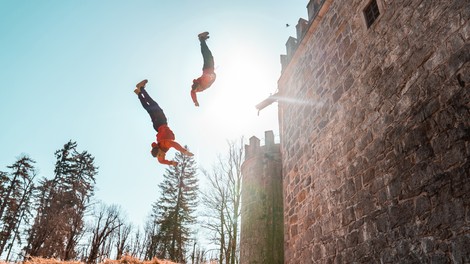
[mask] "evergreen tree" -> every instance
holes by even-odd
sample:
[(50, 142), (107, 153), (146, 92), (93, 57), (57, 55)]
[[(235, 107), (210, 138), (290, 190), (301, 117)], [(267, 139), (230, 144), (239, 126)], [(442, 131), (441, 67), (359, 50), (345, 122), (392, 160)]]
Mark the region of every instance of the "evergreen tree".
[(76, 142), (69, 141), (62, 149), (55, 152), (57, 160), (55, 165), (54, 178), (51, 180), (43, 179), (39, 188), (39, 194), (35, 221), (29, 233), (28, 244), (26, 248), (26, 253), (32, 256), (53, 257), (60, 258), (66, 260), (76, 258), (75, 248), (79, 239), (83, 234), (83, 229), (84, 225), (83, 218), (88, 205), (89, 200), (94, 192), (95, 175), (97, 174), (97, 168), (94, 164), (94, 157), (86, 151), (78, 152)]
[(0, 176), (1, 187), (0, 212), (0, 255), (6, 250), (12, 250), (11, 249), (15, 242), (21, 243), (21, 239), (19, 230), (22, 223), (28, 221), (30, 213), (31, 198), (34, 188), (33, 180), (36, 175), (34, 165), (35, 161), (26, 156), (22, 156), (12, 165), (7, 167), (11, 170), (10, 174), (2, 172)]
[(193, 157), (189, 157), (177, 152), (175, 159), (179, 165), (169, 167), (164, 174), (164, 180), (159, 186), (162, 194), (158, 201), (153, 206), (153, 215), (155, 220), (158, 225), (158, 231), (154, 238), (154, 244), (156, 241), (157, 251), (157, 257), (168, 259), (181, 263), (185, 263), (186, 248), (189, 242), (191, 234), (191, 226), (195, 221), (193, 214), (196, 208), (197, 204), (198, 181), (196, 173), (196, 165)]
[[(3, 200), (5, 196), (6, 198), (6, 194), (8, 187), (9, 178), (7, 173), (2, 171), (0, 171), (0, 198), (1, 196), (2, 200), (0, 200), (0, 211), (2, 211), (1, 207), (3, 207)], [(1, 213), (0, 216), (1, 218)]]

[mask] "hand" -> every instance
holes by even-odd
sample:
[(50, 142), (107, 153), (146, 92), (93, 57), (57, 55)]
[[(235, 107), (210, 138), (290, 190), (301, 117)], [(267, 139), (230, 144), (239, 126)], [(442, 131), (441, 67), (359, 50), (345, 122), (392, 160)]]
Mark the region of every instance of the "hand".
[(174, 161), (169, 161), (169, 165), (172, 166), (177, 166), (178, 164), (178, 162)]
[(184, 155), (189, 156), (194, 156), (194, 154), (187, 150), (186, 150), (182, 152)]

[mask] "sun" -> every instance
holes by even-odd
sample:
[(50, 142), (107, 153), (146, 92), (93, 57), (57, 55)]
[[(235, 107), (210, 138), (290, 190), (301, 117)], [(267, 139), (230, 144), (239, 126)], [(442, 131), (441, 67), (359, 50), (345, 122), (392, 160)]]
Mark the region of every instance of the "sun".
[[(277, 86), (278, 73), (266, 59), (259, 47), (238, 45), (230, 51), (227, 51), (216, 57), (216, 70), (217, 78), (212, 87), (204, 93), (207, 110), (207, 115), (210, 115), (209, 119), (217, 121), (217, 124), (228, 130), (235, 132), (239, 132), (242, 125), (248, 121), (257, 117), (257, 109), (254, 107), (276, 90)], [(276, 65), (275, 69), (279, 69), (280, 65)]]

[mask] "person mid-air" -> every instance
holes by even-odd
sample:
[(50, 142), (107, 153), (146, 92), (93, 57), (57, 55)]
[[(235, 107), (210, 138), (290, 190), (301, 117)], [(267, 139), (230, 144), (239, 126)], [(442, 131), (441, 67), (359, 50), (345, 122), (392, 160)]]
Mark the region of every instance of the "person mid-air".
[(156, 142), (152, 142), (151, 146), (152, 146), (151, 152), (152, 156), (157, 158), (158, 162), (164, 164), (176, 166), (178, 162), (171, 160), (166, 160), (165, 156), (168, 150), (172, 147), (179, 151), (183, 154), (189, 156), (193, 156), (193, 153), (190, 152), (175, 141), (175, 136), (172, 130), (168, 126), (166, 117), (163, 111), (160, 107), (150, 96), (145, 89), (148, 80), (145, 79), (137, 84), (134, 91), (137, 95), (143, 107), (149, 114), (153, 124), (153, 128), (157, 131), (156, 138)]
[(201, 51), (203, 58), (204, 63), (202, 68), (203, 72), (201, 76), (193, 81), (191, 92), (191, 97), (195, 105), (195, 106), (199, 106), (196, 93), (204, 91), (212, 85), (216, 78), (216, 75), (214, 71), (214, 59), (211, 52), (207, 46), (206, 41), (209, 37), (209, 32), (205, 32), (198, 34), (199, 42), (200, 40)]

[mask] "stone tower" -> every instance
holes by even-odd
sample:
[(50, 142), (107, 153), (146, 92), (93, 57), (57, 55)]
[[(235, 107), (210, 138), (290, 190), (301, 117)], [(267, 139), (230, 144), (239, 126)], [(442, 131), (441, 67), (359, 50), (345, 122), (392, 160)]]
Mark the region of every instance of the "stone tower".
[(241, 223), (240, 254), (240, 264), (262, 264), (266, 263), (273, 264), (279, 264), (284, 262), (283, 255), (283, 209), (281, 160), (280, 153), (280, 145), (274, 143), (274, 135), (272, 131), (267, 131), (265, 134), (265, 145), (260, 147), (260, 140), (255, 137), (251, 137), (249, 141), (250, 144), (245, 146), (245, 160), (242, 166), (243, 183), (242, 192)]
[[(470, 5), (468, 0), (443, 1), (423, 0), (312, 0), (307, 4), (308, 20), (300, 19), (297, 28), (297, 37), (288, 39), (286, 55), (281, 56), (282, 74), (278, 82), (277, 98), (279, 109), (284, 199), (285, 263), (470, 263)], [(247, 170), (259, 169), (247, 160)]]

